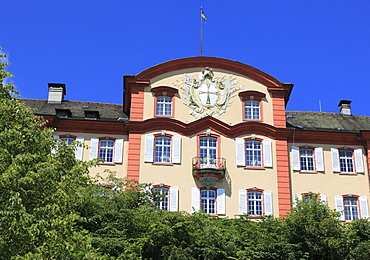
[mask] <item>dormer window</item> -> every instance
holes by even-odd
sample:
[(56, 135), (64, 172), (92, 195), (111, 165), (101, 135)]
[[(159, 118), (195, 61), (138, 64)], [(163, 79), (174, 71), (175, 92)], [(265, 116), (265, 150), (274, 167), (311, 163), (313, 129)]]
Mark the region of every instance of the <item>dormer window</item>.
[(85, 118), (88, 119), (95, 120), (100, 118), (99, 113), (98, 111), (85, 111)]
[(56, 109), (56, 115), (61, 118), (67, 118), (72, 116), (72, 114), (70, 110), (68, 109)]
[(262, 100), (265, 96), (265, 94), (257, 91), (243, 91), (245, 92), (240, 92), (239, 95), (242, 99), (243, 103), (243, 120), (252, 121), (261, 121), (262, 119)]
[(155, 100), (155, 107), (154, 116), (161, 117), (172, 117), (173, 115), (173, 108), (174, 110), (173, 104), (174, 100), (174, 96), (178, 91), (178, 90), (171, 87), (168, 87), (164, 86), (162, 87), (156, 87), (151, 90), (154, 94)]

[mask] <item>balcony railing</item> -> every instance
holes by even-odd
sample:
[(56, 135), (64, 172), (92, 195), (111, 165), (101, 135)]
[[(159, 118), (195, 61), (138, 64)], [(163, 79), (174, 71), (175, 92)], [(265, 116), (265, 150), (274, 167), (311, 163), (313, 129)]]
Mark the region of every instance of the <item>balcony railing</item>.
[(193, 167), (193, 171), (195, 174), (199, 172), (210, 171), (221, 173), (221, 174), (225, 172), (226, 166), (226, 159), (224, 158), (209, 158), (193, 157), (192, 162)]

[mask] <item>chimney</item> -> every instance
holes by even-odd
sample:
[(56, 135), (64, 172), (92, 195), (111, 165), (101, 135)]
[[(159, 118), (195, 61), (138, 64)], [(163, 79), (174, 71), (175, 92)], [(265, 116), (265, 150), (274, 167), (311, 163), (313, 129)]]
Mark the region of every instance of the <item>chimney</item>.
[(341, 100), (338, 105), (340, 108), (340, 113), (343, 115), (351, 116), (352, 115), (351, 110), (351, 102), (353, 101), (345, 100)]
[(65, 84), (53, 83), (48, 83), (48, 103), (61, 103), (64, 99), (64, 95), (66, 95), (66, 88)]

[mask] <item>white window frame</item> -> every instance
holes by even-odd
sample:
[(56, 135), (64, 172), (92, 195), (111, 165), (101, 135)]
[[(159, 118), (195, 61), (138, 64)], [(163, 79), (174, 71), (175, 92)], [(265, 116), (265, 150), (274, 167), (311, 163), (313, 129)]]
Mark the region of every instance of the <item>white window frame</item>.
[[(262, 167), (263, 160), (262, 157), (262, 142), (257, 140), (248, 140), (246, 141), (245, 142), (245, 157), (246, 167)], [(250, 143), (251, 144), (253, 145), (250, 147), (248, 147)], [(249, 159), (247, 158), (251, 158), (251, 160)]]
[(260, 120), (261, 118), (261, 112), (260, 105), (260, 101), (252, 100), (248, 100), (244, 101), (244, 119), (247, 120)]
[[(332, 166), (332, 171), (335, 172), (346, 174), (353, 174), (364, 173), (363, 154), (363, 150), (361, 149), (348, 149), (346, 146), (345, 149), (341, 148), (331, 148)], [(352, 152), (352, 157), (346, 156), (341, 156), (341, 151), (348, 151)], [(352, 164), (353, 171), (351, 172), (348, 168), (348, 163), (351, 162)], [(344, 163), (345, 167), (342, 167)], [(346, 171), (341, 171), (344, 170)]]
[[(213, 189), (208, 189), (206, 190), (213, 191), (214, 191), (216, 197), (214, 198), (215, 202), (215, 213), (209, 213), (207, 209), (205, 212), (202, 204), (202, 200), (201, 191), (204, 191), (204, 189), (200, 190), (202, 189), (195, 187), (193, 188), (192, 189), (192, 206), (191, 211), (192, 213), (197, 212), (202, 212), (213, 215), (225, 215), (226, 213), (226, 209), (225, 202), (226, 204), (225, 195), (225, 189), (221, 188)], [(208, 200), (210, 199), (209, 197)]]
[[(304, 149), (300, 149), (300, 167), (301, 171), (308, 172), (315, 172), (315, 162), (314, 149), (308, 148), (302, 148)], [(313, 153), (311, 154), (307, 154), (307, 152)]]
[(357, 219), (359, 219), (359, 201), (357, 197), (343, 197), (343, 207), (345, 219), (345, 221), (353, 221)]
[(165, 136), (156, 136), (154, 140), (154, 163), (171, 163), (171, 144), (172, 142), (171, 137)]
[[(236, 160), (237, 166), (250, 167), (256, 167), (260, 168), (267, 167), (273, 167), (272, 147), (272, 143), (271, 139), (265, 139), (261, 141), (248, 138), (248, 139), (241, 138), (237, 138), (235, 139), (236, 143)], [(250, 141), (257, 141), (261, 143), (261, 166), (247, 166), (246, 159), (247, 150), (246, 147), (246, 143)]]
[[(170, 158), (170, 162), (168, 163), (163, 163), (166, 164), (180, 164), (181, 162), (181, 148), (182, 150), (181, 143), (181, 135), (173, 135), (171, 138)], [(144, 158), (144, 162), (147, 162), (154, 163), (155, 140), (156, 136), (152, 134), (145, 134), (144, 139), (145, 137)]]
[(253, 216), (262, 216), (263, 212), (263, 192), (261, 191), (247, 191), (247, 205), (248, 209), (247, 211), (248, 215)]
[(200, 168), (218, 168), (217, 164), (218, 152), (218, 139), (217, 137), (207, 136), (201, 136), (203, 137), (199, 137), (199, 152), (200, 164)]
[[(255, 217), (262, 216), (266, 216), (273, 215), (273, 206), (272, 191), (268, 190), (256, 190), (247, 189), (249, 190), (243, 189), (238, 190), (239, 196), (239, 213), (240, 215), (244, 215), (257, 216)], [(248, 192), (261, 192), (262, 202), (262, 215), (252, 215), (248, 213)]]
[[(292, 162), (292, 169), (295, 171), (299, 171), (307, 173), (323, 172), (324, 170), (324, 155), (323, 148), (321, 147), (317, 147), (313, 148), (309, 147), (305, 148), (301, 148), (293, 146), (292, 148), (291, 146)], [(303, 170), (301, 166), (302, 166), (302, 154), (301, 150), (306, 150), (304, 149), (309, 149), (313, 150), (313, 170)]]
[(172, 116), (172, 108), (173, 98), (168, 96), (157, 96), (156, 99), (156, 116)]
[(355, 173), (355, 170), (353, 156), (353, 151), (351, 150), (339, 150), (339, 156), (340, 172), (345, 173)]
[(108, 163), (122, 163), (123, 161), (122, 157), (123, 155), (123, 150), (124, 140), (118, 138), (113, 140), (109, 139), (103, 139), (99, 140), (99, 138), (91, 138), (90, 145), (91, 146), (90, 153), (90, 160), (98, 158), (100, 158), (100, 141), (102, 141), (109, 140), (114, 142), (113, 151), (113, 158), (112, 162), (105, 162)]
[(157, 208), (168, 211), (169, 209), (169, 188), (161, 187), (156, 187), (152, 189), (154, 190), (155, 195), (161, 197), (161, 200), (159, 201), (156, 200), (154, 201)]
[(200, 197), (201, 201), (201, 205), (202, 211), (203, 212), (207, 214), (212, 214), (212, 215), (216, 214), (216, 204), (217, 194), (216, 190), (209, 189), (205, 189), (200, 191), (201, 193)]

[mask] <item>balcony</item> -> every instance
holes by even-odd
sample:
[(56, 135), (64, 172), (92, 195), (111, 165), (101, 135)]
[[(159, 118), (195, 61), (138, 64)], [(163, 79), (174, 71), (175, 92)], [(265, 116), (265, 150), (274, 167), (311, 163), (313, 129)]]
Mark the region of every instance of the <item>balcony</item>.
[(224, 158), (207, 158), (193, 157), (192, 161), (193, 171), (193, 176), (197, 176), (199, 174), (206, 173), (210, 173), (219, 174), (221, 178), (223, 178), (225, 174), (226, 166), (226, 159)]

